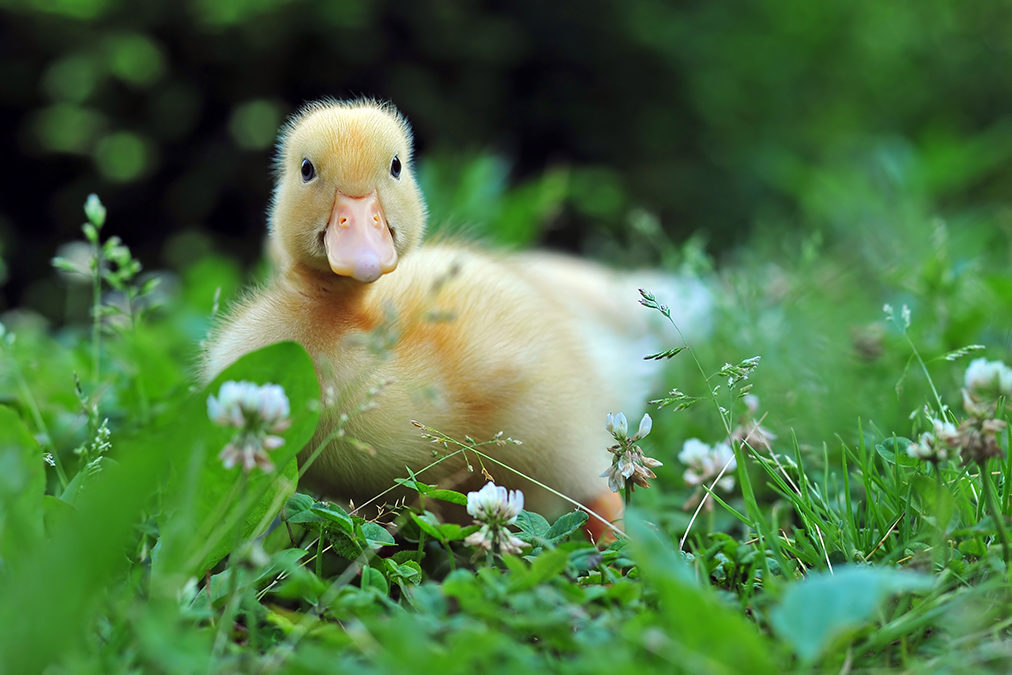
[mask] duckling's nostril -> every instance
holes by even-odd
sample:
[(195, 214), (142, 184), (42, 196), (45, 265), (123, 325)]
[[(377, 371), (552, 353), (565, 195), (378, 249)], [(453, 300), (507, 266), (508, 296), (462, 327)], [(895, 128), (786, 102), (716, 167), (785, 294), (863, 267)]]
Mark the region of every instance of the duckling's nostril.
[(347, 228), (349, 227), (348, 218), (345, 216), (341, 216), (339, 220), (339, 225), (343, 228)]
[(373, 226), (377, 228), (379, 228), (381, 223), (381, 220), (378, 214), (374, 214), (373, 217)]

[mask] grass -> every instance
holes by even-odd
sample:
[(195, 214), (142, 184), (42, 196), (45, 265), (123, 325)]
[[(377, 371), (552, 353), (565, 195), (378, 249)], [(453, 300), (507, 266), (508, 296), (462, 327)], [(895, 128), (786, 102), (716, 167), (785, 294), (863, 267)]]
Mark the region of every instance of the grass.
[[(243, 358), (202, 391), (193, 388), (189, 370), (220, 295), (227, 299), (240, 283), (227, 261), (210, 256), (172, 274), (145, 276), (120, 241), (103, 237), (105, 214), (96, 200), (86, 206), (88, 261), (57, 261), (74, 303), (66, 326), (52, 329), (28, 310), (5, 314), (0, 367), (0, 660), (12, 672), (239, 672), (548, 670), (567, 672), (752, 672), (881, 670), (1005, 672), (1012, 661), (1008, 517), (1012, 508), (1005, 398), (979, 394), (981, 410), (965, 409), (960, 391), (970, 358), (1007, 359), (1012, 345), (1002, 318), (1012, 303), (1012, 279), (1000, 211), (955, 212), (944, 222), (930, 200), (919, 197), (891, 207), (894, 191), (876, 192), (859, 172), (839, 171), (831, 195), (812, 195), (805, 228), (787, 239), (767, 228), (717, 266), (697, 246), (654, 246), (663, 256), (647, 262), (673, 270), (688, 264), (703, 272), (721, 301), (712, 337), (686, 346), (672, 325), (670, 350), (652, 355), (672, 391), (649, 406), (653, 428), (635, 443), (662, 463), (650, 489), (627, 493), (631, 508), (616, 541), (598, 551), (579, 532), (587, 516), (574, 511), (553, 523), (524, 510), (507, 529), (525, 544), (518, 555), (473, 546), (478, 528), (439, 521), (437, 502), (466, 503), (467, 495), (428, 486), (423, 471), (400, 482), (419, 498), (382, 507), (383, 497), (352, 512), (299, 491), (294, 454), (308, 443), (320, 414), (320, 392), (306, 354), (294, 344), (277, 345)], [(217, 456), (236, 431), (209, 420), (206, 401), (228, 379), (282, 384), (290, 404), (291, 424), (278, 432), (285, 444), (270, 454), (275, 472), (225, 470)], [(452, 439), (424, 426), (419, 430), (481, 469), (498, 439)], [(693, 436), (706, 448), (729, 442), (734, 459), (707, 463), (678, 450)], [(499, 194), (520, 221), (533, 217), (522, 192)], [(856, 194), (867, 217), (841, 222), (836, 213)], [(496, 223), (511, 244), (527, 239), (529, 224)], [(932, 419), (952, 423), (952, 438), (935, 429)], [(643, 311), (665, 311), (645, 295)], [(887, 231), (878, 225), (887, 214), (897, 216)], [(910, 456), (911, 443), (931, 460)], [(887, 257), (879, 246), (900, 241)]]

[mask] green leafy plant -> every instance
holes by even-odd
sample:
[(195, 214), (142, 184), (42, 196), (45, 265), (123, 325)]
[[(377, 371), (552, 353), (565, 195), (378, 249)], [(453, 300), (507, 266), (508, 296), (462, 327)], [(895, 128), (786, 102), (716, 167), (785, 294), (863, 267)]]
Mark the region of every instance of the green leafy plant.
[[(236, 286), (235, 274), (223, 258), (198, 259), (180, 273), (181, 291), (152, 312), (133, 257), (113, 238), (101, 241), (106, 214), (89, 198), (85, 231), (92, 312), (88, 326), (53, 330), (13, 313), (0, 324), (0, 592), (0, 662), (13, 672), (146, 670), (260, 672), (333, 669), (361, 672), (485, 670), (739, 672), (876, 669), (1001, 671), (1012, 622), (1008, 572), (1012, 476), (1007, 420), (1012, 374), (982, 316), (984, 305), (1009, 296), (1010, 276), (983, 225), (944, 251), (914, 251), (901, 269), (872, 265), (847, 273), (853, 239), (809, 238), (788, 259), (765, 257), (761, 238), (746, 259), (719, 270), (712, 283), (725, 300), (709, 337), (644, 354), (666, 376), (667, 390), (633, 435), (623, 414), (600, 420), (615, 436), (609, 481), (633, 502), (607, 544), (597, 548), (582, 533), (592, 514), (577, 507), (553, 521), (522, 508), (521, 496), (494, 485), (467, 494), (427, 483), (427, 466), (410, 471), (374, 499), (355, 505), (325, 501), (299, 487), (299, 478), (332, 438), (314, 438), (323, 400), (309, 355), (296, 343), (277, 344), (244, 357), (206, 386), (193, 386), (187, 370), (220, 296)], [(489, 451), (522, 438), (456, 439), (418, 420), (416, 426), (437, 451), (430, 466), (461, 456), (475, 474), (513, 473)], [(975, 295), (956, 272), (970, 255), (985, 270), (989, 293)], [(502, 198), (536, 210), (529, 194), (496, 185), (486, 209)], [(883, 321), (869, 286), (901, 308)], [(646, 291), (643, 308), (670, 322), (672, 312)], [(628, 489), (648, 479), (651, 490)]]

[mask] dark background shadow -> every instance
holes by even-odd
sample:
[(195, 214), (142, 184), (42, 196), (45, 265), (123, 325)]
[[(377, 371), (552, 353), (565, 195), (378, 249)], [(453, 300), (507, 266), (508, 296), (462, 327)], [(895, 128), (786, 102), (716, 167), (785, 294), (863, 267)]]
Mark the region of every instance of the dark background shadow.
[[(422, 162), (436, 157), (452, 178), (455, 158), (477, 151), (505, 157), (512, 182), (566, 166), (565, 200), (538, 228), (533, 243), (578, 250), (595, 234), (621, 241), (632, 209), (651, 211), (675, 241), (702, 232), (710, 251), (718, 254), (768, 222), (795, 228), (817, 226), (804, 217), (807, 167), (872, 155), (883, 147), (927, 154), (934, 193), (944, 205), (989, 204), (1005, 197), (1010, 176), (1012, 89), (1008, 34), (1012, 13), (1009, 3), (751, 2), (500, 2), (316, 2), (297, 1), (134, 3), (123, 0), (5, 0), (0, 29), (0, 151), (5, 166), (0, 214), (0, 310), (24, 304), (58, 316), (60, 289), (48, 263), (59, 243), (77, 237), (85, 195), (99, 192), (112, 214), (107, 233), (121, 235), (147, 267), (179, 266), (194, 252), (171, 242), (179, 232), (204, 232), (202, 241), (249, 264), (260, 256), (273, 140), (279, 122), (306, 100), (366, 94), (393, 100), (412, 121)], [(454, 204), (433, 204), (433, 214), (453, 217)], [(969, 164), (959, 149), (976, 148)]]

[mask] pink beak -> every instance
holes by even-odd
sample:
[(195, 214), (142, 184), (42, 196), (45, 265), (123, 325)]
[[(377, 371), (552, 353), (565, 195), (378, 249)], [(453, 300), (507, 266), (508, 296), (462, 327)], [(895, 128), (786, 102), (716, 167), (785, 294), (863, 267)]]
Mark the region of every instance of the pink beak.
[(376, 192), (376, 190), (362, 197), (350, 197), (340, 192), (336, 192), (332, 213), (324, 234), (324, 243), (330, 267), (335, 274), (351, 277), (361, 282), (370, 283), (396, 268), (398, 259), (393, 243), (391, 233)]

